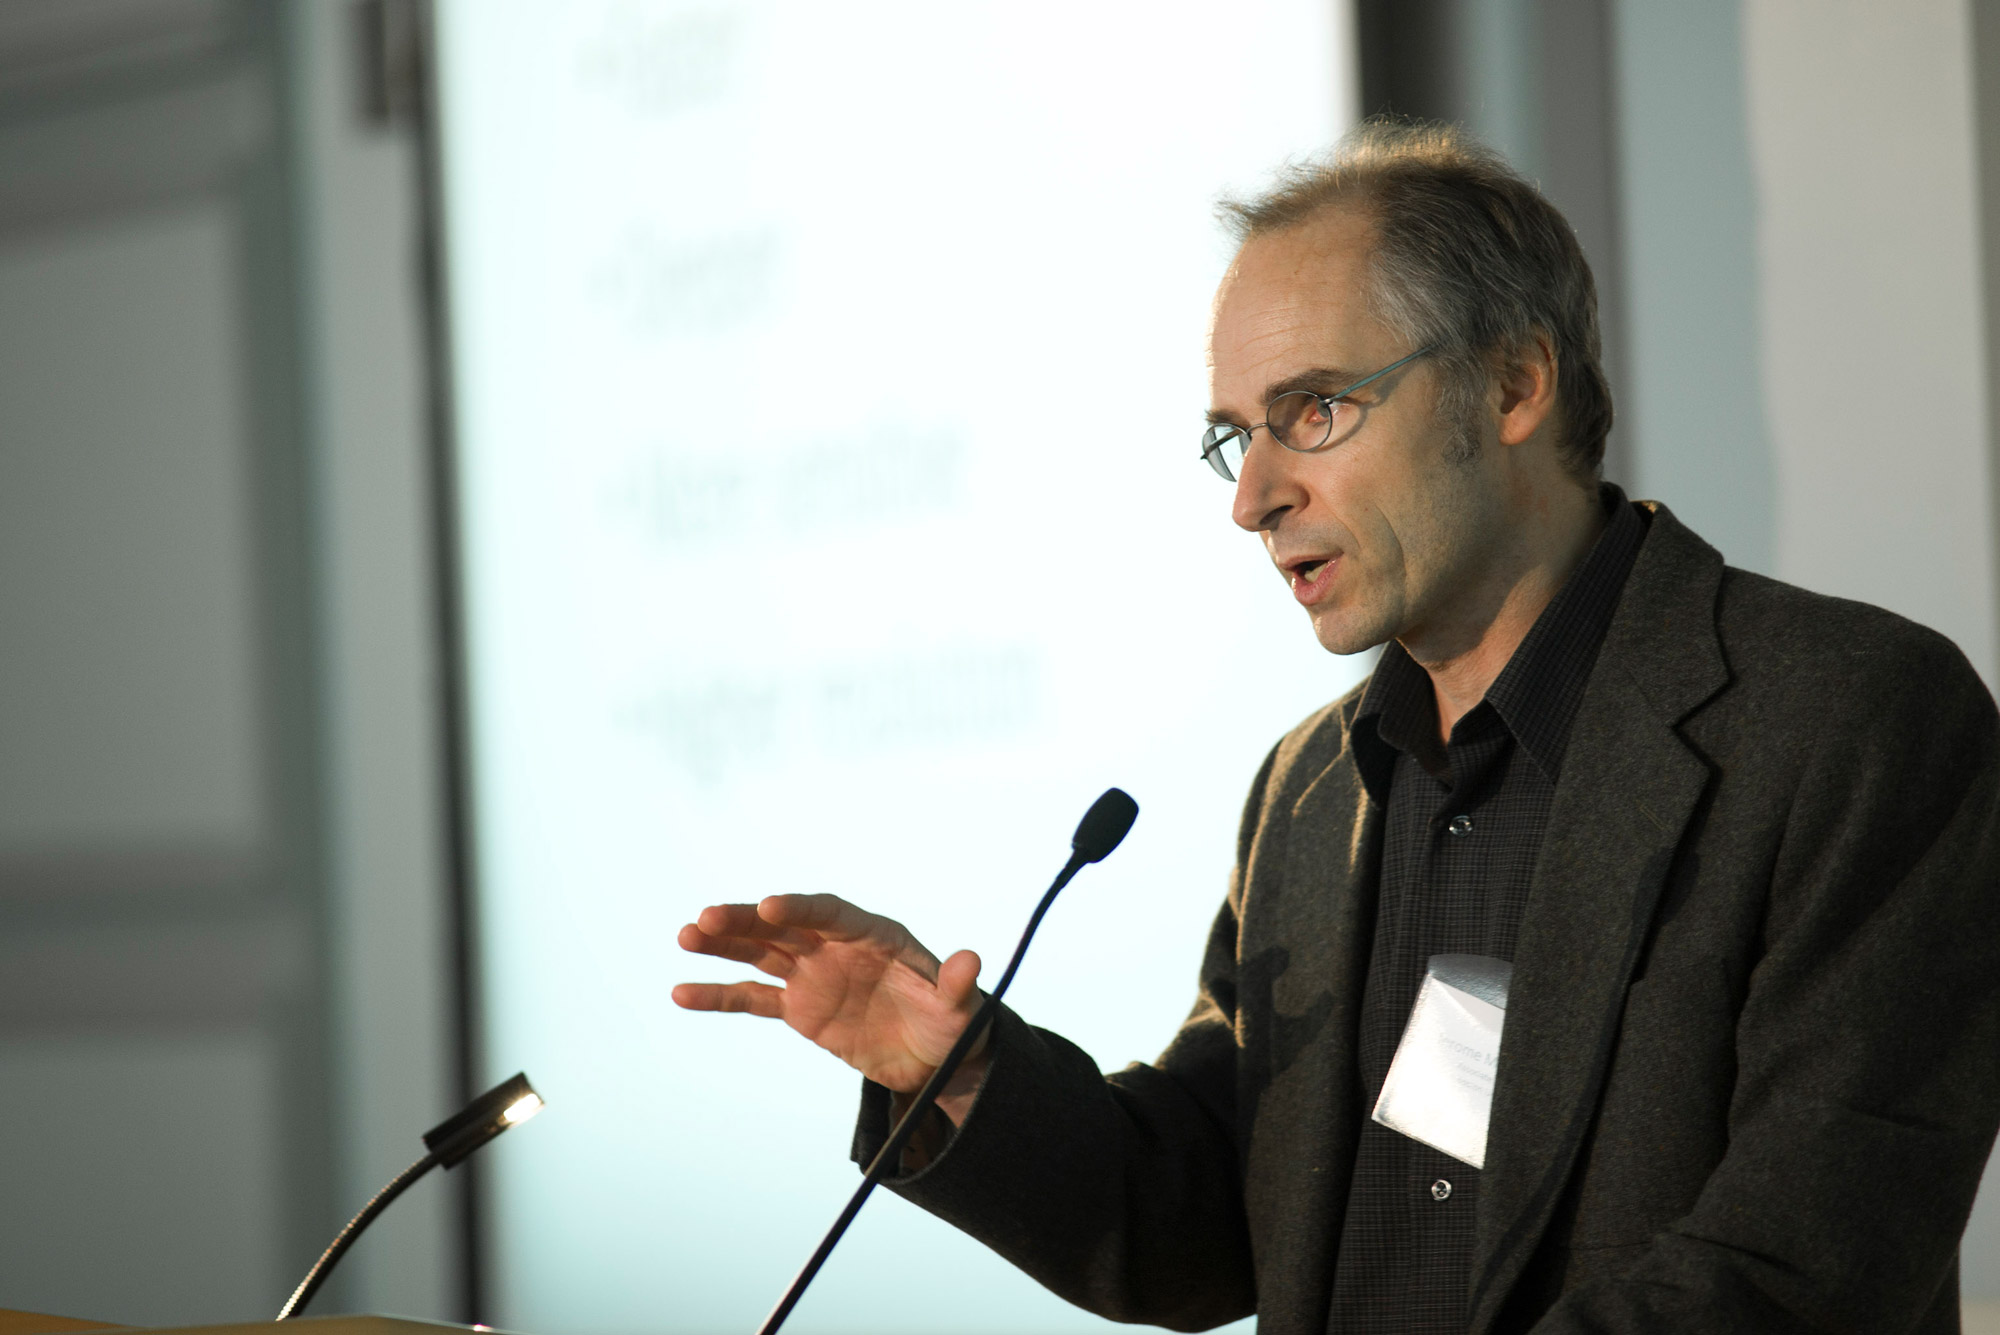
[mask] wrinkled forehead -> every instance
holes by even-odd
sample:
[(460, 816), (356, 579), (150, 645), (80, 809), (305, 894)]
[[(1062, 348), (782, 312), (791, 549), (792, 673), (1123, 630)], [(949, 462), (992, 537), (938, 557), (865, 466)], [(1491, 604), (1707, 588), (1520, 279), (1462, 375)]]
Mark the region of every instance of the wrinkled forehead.
[(1212, 311), (1208, 350), (1212, 394), (1218, 407), (1255, 407), (1244, 396), (1309, 366), (1365, 365), (1392, 342), (1372, 311), (1368, 278), (1375, 233), (1369, 221), (1349, 211), (1251, 238), (1240, 249), (1219, 286)]

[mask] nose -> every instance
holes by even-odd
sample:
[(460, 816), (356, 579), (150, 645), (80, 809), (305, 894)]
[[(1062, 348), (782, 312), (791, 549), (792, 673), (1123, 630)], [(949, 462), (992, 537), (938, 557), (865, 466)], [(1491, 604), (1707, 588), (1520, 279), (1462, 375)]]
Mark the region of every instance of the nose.
[(1262, 439), (1255, 439), (1243, 456), (1239, 467), (1232, 512), (1233, 521), (1248, 532), (1262, 532), (1275, 528), (1286, 511), (1301, 507), (1306, 497), (1292, 471), (1300, 456)]

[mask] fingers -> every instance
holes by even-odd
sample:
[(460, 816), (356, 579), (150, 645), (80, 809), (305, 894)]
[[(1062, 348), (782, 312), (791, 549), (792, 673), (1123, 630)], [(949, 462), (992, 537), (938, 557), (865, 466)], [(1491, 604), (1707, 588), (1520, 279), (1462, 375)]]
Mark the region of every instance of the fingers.
[(784, 894), (768, 896), (755, 907), (756, 914), (765, 923), (782, 928), (810, 930), (833, 940), (850, 940), (879, 932), (889, 922), (834, 895), (833, 894)]
[(981, 966), (980, 958), (974, 951), (961, 950), (949, 957), (938, 969), (937, 986), (941, 998), (956, 1009), (971, 1009), (969, 1002), (977, 991), (977, 981)]
[(782, 1019), (783, 989), (756, 982), (741, 982), (729, 984), (684, 983), (674, 987), (671, 994), (673, 1001), (684, 1009), (730, 1013), (747, 1013), (770, 1019)]
[(898, 922), (862, 909), (832, 894), (792, 894), (768, 896), (757, 905), (758, 915), (768, 923), (792, 930), (809, 931), (821, 940), (844, 943), (865, 942), (878, 947), (928, 981), (936, 981), (938, 960)]
[(813, 944), (813, 936), (794, 927), (777, 925), (759, 916), (758, 906), (747, 904), (711, 905), (702, 911), (694, 924), (707, 936), (713, 938), (735, 937), (767, 941), (794, 949), (803, 948)]
[(682, 927), (676, 942), (686, 951), (713, 956), (747, 964), (775, 977), (788, 978), (797, 967), (797, 958), (771, 943), (738, 937), (711, 937), (694, 923)]

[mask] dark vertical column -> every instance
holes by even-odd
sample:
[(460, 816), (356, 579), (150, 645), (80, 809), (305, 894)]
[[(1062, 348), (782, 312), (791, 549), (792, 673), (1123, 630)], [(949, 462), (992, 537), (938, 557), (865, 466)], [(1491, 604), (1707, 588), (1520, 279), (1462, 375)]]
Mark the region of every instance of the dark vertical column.
[(1384, 114), (1462, 122), (1467, 120), (1470, 83), (1463, 61), (1468, 51), (1461, 0), (1355, 0), (1362, 108), (1365, 115)]
[[(1986, 360), (1989, 480), (1992, 492), (1988, 525), (1996, 563), (2000, 565), (2000, 0), (1973, 0), (1970, 10), (1972, 32), (1973, 120), (1979, 237)], [(2000, 1281), (2000, 1276), (1987, 1275), (1989, 1289)]]
[[(1517, 168), (1536, 180), (1573, 224), (1597, 280), (1606, 367), (1616, 393), (1622, 383), (1626, 338), (1623, 322), (1623, 283), (1610, 0), (1479, 0), (1476, 12), (1470, 0), (1356, 0), (1357, 41), (1363, 111), (1456, 122), (1510, 156)], [(1626, 456), (1615, 429), (1607, 454), (1606, 475), (1615, 479), (1625, 475)]]
[[(472, 768), (458, 498), (457, 448), (438, 99), (435, 7), (431, 0), (364, 0), (356, 14), (365, 74), (364, 101), (377, 119), (411, 125), (418, 140), (420, 259), (427, 379), (427, 432), (429, 439), (432, 555), (439, 670), (438, 690), (447, 886), (451, 920), (454, 1051), (453, 1098), (461, 1107), (483, 1089), (482, 1061)], [(457, 1168), (462, 1321), (471, 1324), (488, 1320), (486, 1193), (481, 1161), (476, 1156)]]
[[(457, 441), (445, 265), (444, 212), (436, 88), (435, 30), (426, 7), (423, 31), (424, 91), (420, 115), (424, 227), (423, 264), (428, 358), (431, 382), (432, 491), (435, 508), (435, 573), (441, 653), (440, 689), (444, 735), (448, 868), (454, 932), (453, 972), (458, 1040), (457, 1095), (466, 1103), (482, 1088), (481, 972), (477, 944), (477, 873), (471, 793), (472, 747), (458, 500)], [(485, 1169), (475, 1159), (460, 1165), (465, 1322), (484, 1323), (489, 1316)]]
[[(1605, 368), (1616, 395), (1625, 382), (1627, 336), (1624, 321), (1624, 272), (1617, 159), (1616, 112), (1610, 0), (1541, 0), (1537, 7), (1540, 107), (1535, 122), (1541, 137), (1541, 186), (1570, 221), (1591, 264), (1598, 291)], [(1622, 432), (1614, 427), (1606, 450), (1605, 475), (1613, 480), (1629, 479), (1629, 453)]]

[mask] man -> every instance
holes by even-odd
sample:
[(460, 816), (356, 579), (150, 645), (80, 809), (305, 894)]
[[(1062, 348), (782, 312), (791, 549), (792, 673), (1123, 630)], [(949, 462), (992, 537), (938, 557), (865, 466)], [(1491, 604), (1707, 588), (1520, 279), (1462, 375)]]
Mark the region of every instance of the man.
[[(1387, 646), (1370, 681), (1282, 738), (1254, 782), (1192, 1015), (1159, 1061), (1103, 1077), (1076, 1048), (1004, 1011), (891, 1184), (1083, 1306), (1116, 1318), (1195, 1330), (1255, 1312), (1264, 1331), (1955, 1331), (1957, 1245), (2000, 1114), (2000, 756), (1992, 699), (1949, 642), (1890, 614), (1735, 571), (1660, 505), (1635, 505), (1596, 480), (1612, 403), (1600, 369), (1593, 283), (1567, 223), (1527, 183), (1447, 129), (1370, 123), (1327, 164), (1287, 174), (1265, 198), (1230, 209), (1243, 242), (1217, 297), (1211, 336), (1210, 463), (1235, 483), (1234, 520), (1257, 534), (1329, 651)], [(679, 1005), (779, 1017), (868, 1076), (858, 1153), (881, 1141), (894, 1099), (918, 1089), (977, 1007), (976, 956), (937, 960), (898, 925), (824, 895), (709, 908), (681, 934), (684, 948), (752, 964), (786, 984), (681, 985)], [(1513, 965), (1481, 1169), (1370, 1119), (1432, 956), (1484, 955)]]

